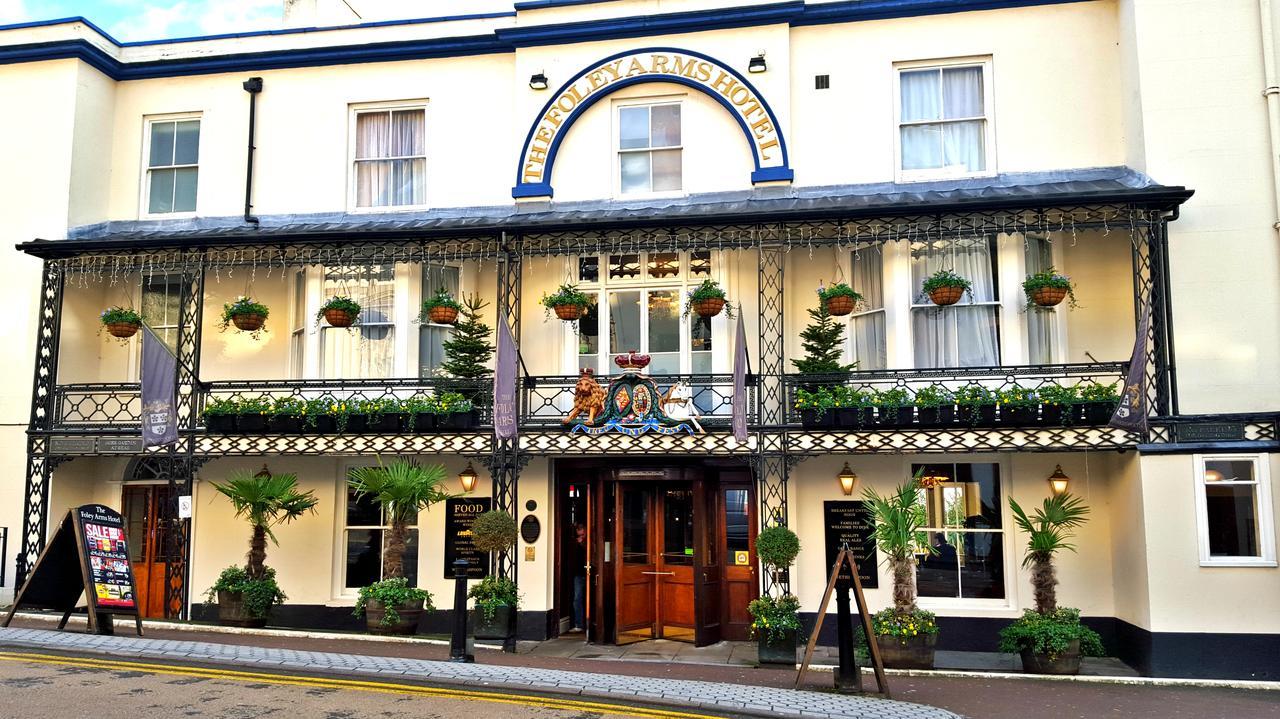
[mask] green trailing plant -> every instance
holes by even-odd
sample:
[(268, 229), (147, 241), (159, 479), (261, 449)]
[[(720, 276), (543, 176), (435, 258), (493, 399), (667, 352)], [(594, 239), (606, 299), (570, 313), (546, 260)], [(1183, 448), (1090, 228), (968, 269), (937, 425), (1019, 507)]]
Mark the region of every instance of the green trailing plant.
[[(224, 304), (220, 322), (220, 331), (225, 332), (232, 324), (236, 316), (257, 315), (265, 320), (269, 315), (269, 308), (248, 296), (239, 296), (233, 302)], [(265, 325), (259, 329), (250, 331), (250, 336), (257, 341), (265, 330)]]
[(302, 400), (291, 397), (286, 398), (278, 398), (272, 403), (270, 411), (271, 416), (276, 417), (300, 417), (306, 414), (307, 404)]
[(927, 522), (926, 510), (919, 497), (923, 467), (891, 493), (882, 495), (870, 487), (864, 489), (863, 496), (871, 509), (875, 524), (872, 536), (890, 568), (893, 580), (893, 611), (904, 619), (919, 611), (916, 601), (915, 554), (920, 551), (931, 553), (935, 551), (928, 541), (924, 529)]
[(692, 311), (694, 303), (704, 300), (716, 299), (725, 300), (724, 309), (725, 315), (732, 320), (735, 316), (734, 306), (726, 299), (726, 293), (714, 279), (704, 279), (700, 285), (687, 293), (687, 295), (682, 317), (688, 317)]
[(348, 296), (342, 295), (336, 295), (326, 299), (317, 312), (317, 319), (323, 319), (325, 312), (329, 310), (339, 310), (344, 311), (351, 315), (353, 319), (358, 319), (361, 309), (361, 305)]
[(1081, 654), (1085, 656), (1105, 656), (1105, 651), (1100, 637), (1094, 630), (1080, 623), (1080, 610), (1071, 608), (1059, 608), (1047, 615), (1028, 608), (1021, 617), (1000, 631), (999, 652), (1016, 652), (1027, 650), (1047, 656), (1052, 661), (1068, 651), (1072, 642), (1078, 640)]
[(380, 622), (381, 626), (392, 626), (400, 620), (397, 609), (405, 605), (422, 601), (425, 609), (429, 611), (434, 610), (431, 593), (425, 590), (409, 586), (408, 580), (400, 575), (380, 581), (360, 589), (353, 613), (357, 618), (363, 616), (370, 601), (378, 602), (384, 610), (384, 616)]
[(756, 539), (756, 550), (759, 561), (767, 567), (777, 571), (785, 570), (793, 563), (800, 550), (800, 541), (796, 533), (784, 526), (775, 524), (759, 532)]
[(977, 425), (981, 418), (980, 407), (989, 405), (994, 406), (996, 402), (995, 394), (990, 390), (979, 385), (966, 385), (955, 392), (954, 396), (957, 405), (960, 409), (961, 419), (967, 419), (971, 425)]
[(590, 297), (579, 290), (575, 284), (561, 284), (554, 293), (542, 297), (540, 302), (544, 307), (544, 312), (547, 320), (553, 316), (554, 308), (558, 306), (574, 306), (585, 312), (592, 304)]
[(824, 303), (828, 300), (838, 297), (850, 297), (854, 299), (855, 303), (861, 303), (865, 300), (862, 295), (854, 290), (847, 283), (835, 283), (828, 287), (819, 289), (818, 292), (819, 299)]
[(218, 592), (238, 593), (241, 597), (244, 608), (252, 618), (266, 618), (273, 606), (283, 604), (287, 597), (277, 583), (275, 570), (267, 567), (259, 578), (252, 578), (244, 567), (232, 566), (223, 570), (215, 582), (206, 592), (206, 602), (210, 604), (215, 602)]
[(112, 306), (101, 312), (100, 319), (102, 326), (110, 324), (121, 323), (137, 325), (141, 325), (144, 321), (142, 316), (136, 311), (130, 308), (126, 308), (121, 306)]
[(460, 317), (449, 337), (442, 345), (445, 357), (440, 369), (454, 377), (465, 379), (475, 379), (490, 376), (489, 364), (496, 347), (490, 343), (493, 331), (490, 327), (481, 321), (481, 313), (487, 303), (482, 301), (476, 293), (464, 297)]
[(918, 389), (914, 397), (914, 403), (916, 407), (930, 409), (954, 405), (955, 401), (954, 395), (942, 385), (930, 385)]
[(239, 404), (236, 400), (224, 398), (214, 398), (207, 402), (203, 411), (204, 416), (208, 417), (215, 416), (233, 416), (239, 414)]
[(767, 595), (759, 597), (748, 604), (747, 610), (752, 619), (750, 633), (752, 637), (763, 638), (768, 642), (784, 640), (800, 629), (798, 614), (800, 603), (797, 597), (791, 594), (783, 594), (780, 598)]
[(950, 270), (939, 270), (926, 278), (922, 286), (921, 299), (927, 298), (934, 290), (949, 287), (961, 288), (973, 301), (972, 282)]
[(402, 458), (384, 464), (379, 457), (377, 466), (353, 467), (348, 473), (348, 484), (355, 492), (357, 498), (369, 497), (380, 506), (389, 526), (383, 556), (383, 579), (403, 578), (403, 556), (405, 549), (409, 522), (431, 506), (454, 496), (444, 490), (446, 472), (442, 465), (422, 465)]
[(1028, 275), (1022, 285), (1026, 299), (1026, 308), (1031, 310), (1035, 305), (1032, 296), (1036, 290), (1047, 288), (1053, 288), (1065, 290), (1067, 294), (1069, 308), (1075, 309), (1079, 306), (1074, 293), (1074, 284), (1068, 276), (1058, 273), (1052, 266), (1042, 271)]
[(1025, 388), (1016, 386), (996, 390), (995, 395), (996, 403), (1003, 406), (1020, 407), (1033, 407), (1039, 404), (1039, 398), (1035, 390)]
[(1080, 385), (1078, 390), (1080, 401), (1085, 402), (1102, 402), (1114, 404), (1118, 403), (1120, 398), (1118, 390), (1119, 382), (1114, 383), (1107, 385), (1095, 382), (1089, 382)]
[(237, 470), (223, 483), (213, 482), (212, 487), (232, 503), (236, 517), (247, 520), (251, 527), (249, 551), (246, 560), (246, 571), (251, 579), (263, 579), (267, 570), (265, 563), (268, 538), (274, 544), (279, 545), (273, 530), (278, 525), (290, 523), (308, 512), (314, 513), (318, 500), (312, 491), (300, 492), (296, 475), (287, 473), (272, 475), (264, 471), (256, 474), (246, 470)]
[(848, 372), (857, 365), (840, 363), (843, 352), (845, 326), (833, 318), (827, 310), (825, 302), (819, 302), (818, 307), (806, 310), (813, 321), (800, 333), (805, 358), (791, 361), (799, 373), (807, 374), (831, 374)]
[(513, 611), (519, 607), (519, 595), (517, 585), (509, 579), (495, 575), (488, 575), (468, 591), (468, 597), (474, 600), (476, 608), (481, 611), (486, 621), (492, 621), (498, 609), (504, 607), (510, 607)]
[(1009, 498), (1009, 505), (1019, 528), (1027, 534), (1028, 540), (1023, 566), (1030, 568), (1036, 611), (1043, 615), (1050, 615), (1057, 609), (1056, 596), (1057, 579), (1053, 559), (1056, 553), (1064, 550), (1075, 551), (1075, 546), (1068, 541), (1074, 536), (1073, 530), (1086, 522), (1089, 509), (1082, 499), (1067, 493), (1047, 497), (1034, 513), (1029, 516), (1013, 498)]
[(436, 293), (422, 302), (420, 313), (418, 319), (419, 323), (425, 323), (430, 322), (429, 313), (431, 310), (443, 307), (452, 309), (461, 312), (464, 307), (444, 288), (439, 288)]
[(910, 394), (905, 388), (896, 387), (889, 390), (876, 391), (871, 394), (871, 403), (877, 407), (890, 408), (912, 407), (913, 400)]
[(877, 638), (891, 638), (905, 645), (918, 636), (936, 635), (939, 631), (935, 614), (918, 608), (905, 612), (898, 611), (896, 607), (888, 607), (872, 615), (872, 625)]

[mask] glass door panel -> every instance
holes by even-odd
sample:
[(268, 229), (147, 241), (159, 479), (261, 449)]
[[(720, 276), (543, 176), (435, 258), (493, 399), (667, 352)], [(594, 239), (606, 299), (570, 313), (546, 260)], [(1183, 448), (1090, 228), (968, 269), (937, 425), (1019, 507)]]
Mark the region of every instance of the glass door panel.
[(648, 342), (644, 349), (653, 358), (648, 370), (651, 375), (676, 374), (680, 373), (680, 294), (674, 290), (649, 290), (647, 301), (648, 318), (647, 337)]

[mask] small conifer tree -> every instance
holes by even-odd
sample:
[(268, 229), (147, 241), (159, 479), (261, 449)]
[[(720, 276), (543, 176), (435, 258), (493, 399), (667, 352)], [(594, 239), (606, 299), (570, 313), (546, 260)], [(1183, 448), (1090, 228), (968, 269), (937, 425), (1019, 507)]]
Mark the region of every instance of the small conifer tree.
[(803, 341), (802, 346), (806, 354), (804, 358), (791, 361), (798, 371), (805, 374), (825, 374), (847, 372), (857, 365), (840, 363), (844, 338), (844, 325), (832, 318), (824, 302), (819, 302), (817, 307), (808, 310), (808, 314), (814, 321), (799, 334)]
[(488, 303), (481, 300), (475, 293), (463, 297), (463, 306), (460, 319), (455, 326), (449, 340), (445, 341), (442, 346), (445, 354), (445, 360), (440, 367), (451, 376), (462, 379), (474, 379), (489, 376), (491, 372), (488, 363), (495, 350), (494, 346), (489, 343), (494, 330), (481, 321), (480, 313)]

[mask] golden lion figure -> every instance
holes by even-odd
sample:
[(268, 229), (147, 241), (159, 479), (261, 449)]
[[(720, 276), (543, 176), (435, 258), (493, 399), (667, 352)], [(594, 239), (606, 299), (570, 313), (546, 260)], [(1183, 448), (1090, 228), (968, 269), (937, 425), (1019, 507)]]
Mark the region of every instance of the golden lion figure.
[(575, 387), (574, 404), (571, 412), (562, 420), (562, 424), (568, 424), (581, 414), (585, 412), (587, 416), (585, 423), (589, 425), (594, 424), (598, 415), (604, 408), (605, 392), (593, 377), (594, 373), (591, 368), (583, 369)]

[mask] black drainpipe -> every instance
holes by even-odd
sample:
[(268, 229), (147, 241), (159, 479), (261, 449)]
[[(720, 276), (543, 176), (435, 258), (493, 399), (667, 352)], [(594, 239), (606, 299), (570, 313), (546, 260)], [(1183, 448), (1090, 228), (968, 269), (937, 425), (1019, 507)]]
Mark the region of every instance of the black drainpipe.
[(263, 85), (262, 77), (252, 77), (243, 83), (243, 89), (250, 94), (248, 140), (247, 151), (247, 162), (244, 219), (245, 223), (259, 224), (259, 219), (251, 213), (252, 209), (252, 195), (254, 156), (255, 152), (256, 97), (262, 91)]

